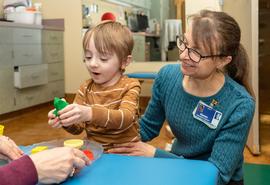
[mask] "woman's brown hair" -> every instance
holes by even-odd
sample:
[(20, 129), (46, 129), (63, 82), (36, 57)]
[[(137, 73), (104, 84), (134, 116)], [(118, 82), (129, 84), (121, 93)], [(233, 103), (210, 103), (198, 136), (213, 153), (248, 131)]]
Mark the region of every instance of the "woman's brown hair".
[(191, 16), (192, 35), (193, 41), (195, 45), (200, 45), (208, 51), (212, 55), (216, 54), (220, 54), (232, 57), (232, 61), (227, 65), (225, 67), (224, 72), (226, 73), (233, 79), (240, 84), (244, 86), (253, 97), (254, 95), (250, 82), (249, 84), (249, 60), (245, 49), (240, 42), (241, 38), (241, 31), (239, 26), (237, 22), (230, 16), (224, 12), (218, 12), (207, 10), (203, 10), (196, 14)]
[(83, 39), (83, 48), (85, 52), (89, 46), (90, 41), (91, 37), (93, 37), (95, 45), (96, 48), (99, 53), (106, 54), (110, 54), (113, 52), (115, 52), (120, 62), (124, 60), (126, 60), (127, 56), (132, 54), (133, 47), (134, 43), (131, 31), (125, 26), (118, 22), (111, 21), (107, 21), (101, 23), (95, 27), (87, 31)]

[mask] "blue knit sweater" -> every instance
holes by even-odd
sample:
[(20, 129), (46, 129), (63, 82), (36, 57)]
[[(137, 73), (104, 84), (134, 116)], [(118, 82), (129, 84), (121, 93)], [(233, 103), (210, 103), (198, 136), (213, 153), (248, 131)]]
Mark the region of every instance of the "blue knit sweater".
[[(225, 84), (215, 95), (208, 97), (199, 97), (191, 95), (184, 91), (182, 84), (183, 76), (181, 72), (179, 64), (164, 66), (160, 71), (153, 86), (151, 99), (145, 113), (140, 120), (141, 130), (141, 136), (143, 141), (149, 141), (158, 136), (161, 128), (166, 119), (172, 131), (176, 138), (173, 144), (171, 152), (167, 152), (159, 149), (156, 150), (155, 157), (181, 157), (192, 159), (207, 160), (214, 164), (219, 169), (219, 180), (218, 184), (226, 184), (231, 180), (238, 181), (243, 179), (243, 173), (242, 169), (243, 159), (243, 152), (254, 113), (255, 105), (255, 101), (244, 88), (233, 80), (228, 76), (225, 77)], [(192, 114), (194, 109), (200, 100), (209, 105), (213, 99), (218, 100), (218, 105), (214, 106), (214, 109), (220, 111), (223, 115), (216, 129), (212, 129), (202, 122), (195, 119)]]

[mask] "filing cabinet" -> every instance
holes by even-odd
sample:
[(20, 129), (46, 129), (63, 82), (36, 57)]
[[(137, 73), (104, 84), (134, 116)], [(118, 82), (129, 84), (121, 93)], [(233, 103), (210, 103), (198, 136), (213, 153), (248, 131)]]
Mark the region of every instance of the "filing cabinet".
[(44, 30), (37, 28), (29, 28), (0, 26), (0, 107), (0, 114), (6, 113), (35, 105), (53, 100), (54, 96), (63, 97), (64, 95), (64, 66), (63, 31)]
[(64, 95), (64, 60), (63, 39), (63, 32), (59, 31), (47, 30), (43, 30), (43, 36), (42, 40), (43, 50), (43, 61), (47, 63), (48, 63), (48, 81), (47, 92), (46, 96), (47, 96), (49, 100), (51, 100), (55, 97), (63, 97)]
[(4, 113), (9, 112), (14, 109), (14, 97), (15, 95), (13, 83), (14, 78), (13, 73), (12, 52), (12, 47), (11, 42), (12, 36), (11, 29), (4, 27), (0, 27), (0, 79), (0, 113)]

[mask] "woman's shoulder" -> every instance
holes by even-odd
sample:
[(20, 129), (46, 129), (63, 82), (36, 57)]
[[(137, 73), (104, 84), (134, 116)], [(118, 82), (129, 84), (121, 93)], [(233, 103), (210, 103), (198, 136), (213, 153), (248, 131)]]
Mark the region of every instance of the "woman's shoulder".
[(255, 100), (249, 93), (244, 86), (241, 85), (229, 77), (227, 76), (226, 84), (230, 90), (229, 90), (228, 94), (229, 92), (231, 99), (235, 99), (231, 97), (234, 97), (240, 101), (245, 102), (248, 104), (255, 104)]
[(175, 72), (179, 73), (180, 71), (180, 64), (169, 64), (164, 66), (160, 69), (159, 73), (164, 73), (168, 72), (172, 73)]
[(158, 74), (158, 78), (174, 78), (174, 79), (178, 77), (176, 76), (181, 76), (180, 64), (169, 64), (164, 66), (159, 70)]

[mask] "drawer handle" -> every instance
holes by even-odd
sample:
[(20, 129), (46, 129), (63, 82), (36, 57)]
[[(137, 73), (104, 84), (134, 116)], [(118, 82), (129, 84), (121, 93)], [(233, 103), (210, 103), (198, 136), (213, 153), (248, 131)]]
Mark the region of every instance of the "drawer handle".
[(262, 45), (265, 43), (265, 39), (259, 39), (259, 44)]
[(28, 38), (32, 37), (32, 35), (23, 35), (23, 37)]
[(27, 53), (22, 55), (26, 57), (31, 57), (32, 55)]
[(58, 94), (59, 91), (55, 90), (53, 91), (52, 92), (53, 95)]
[(58, 72), (50, 72), (52, 73), (50, 74), (55, 76), (59, 74)]
[(33, 74), (31, 76), (32, 79), (36, 79), (39, 78), (39, 75)]
[(33, 99), (35, 97), (33, 96), (26, 96), (26, 99), (29, 101)]
[(58, 56), (58, 53), (54, 52), (56, 53), (51, 53), (52, 58), (53, 57)]
[(55, 36), (51, 36), (50, 39), (55, 40), (57, 40), (57, 37)]

